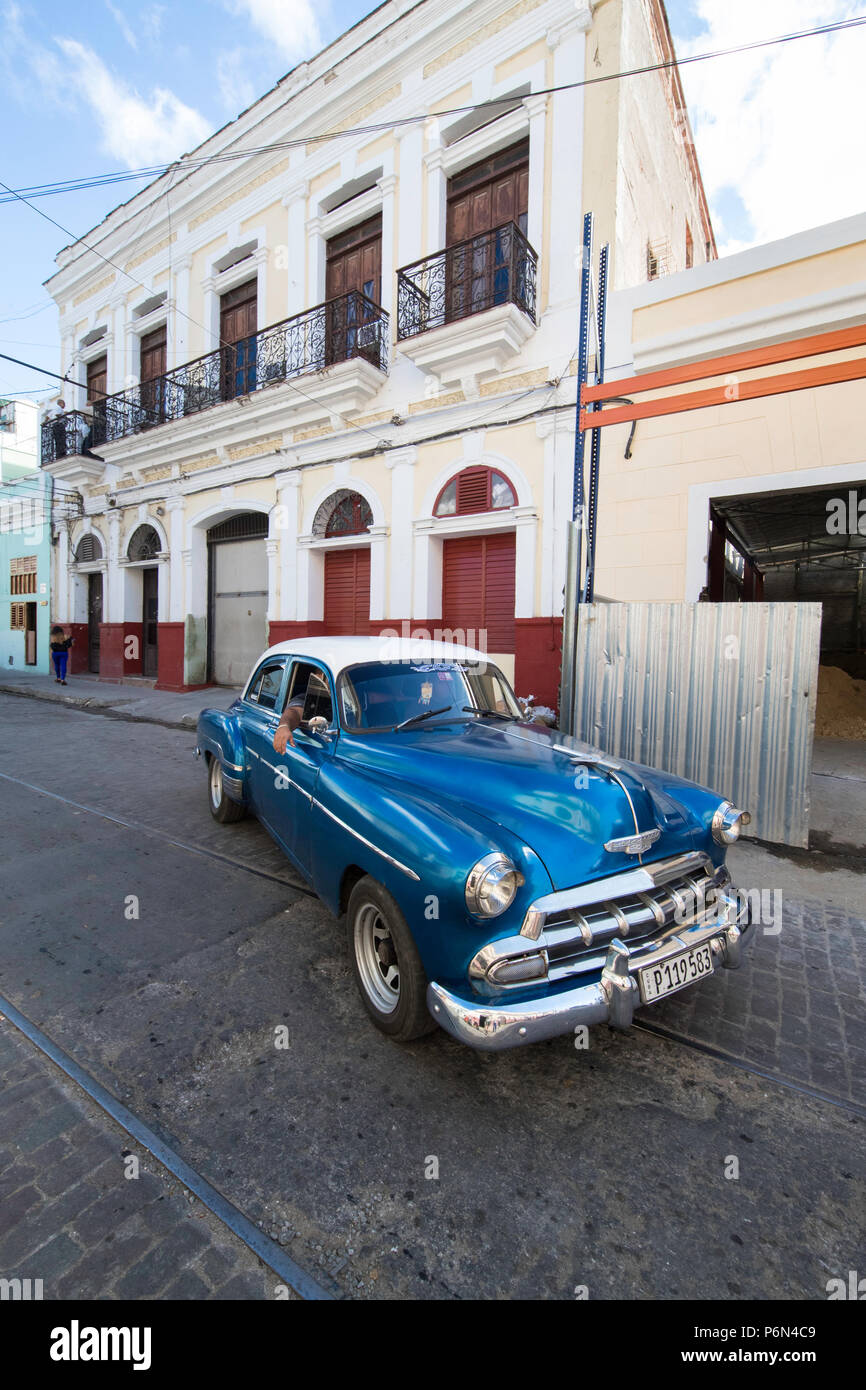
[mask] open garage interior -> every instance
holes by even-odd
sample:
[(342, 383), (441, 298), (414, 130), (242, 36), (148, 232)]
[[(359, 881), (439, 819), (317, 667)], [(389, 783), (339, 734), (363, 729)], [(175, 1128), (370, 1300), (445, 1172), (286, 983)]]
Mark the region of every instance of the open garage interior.
[(779, 491), (714, 499), (711, 505), (711, 531), (708, 590), (710, 599), (728, 601), (821, 602), (822, 609), (819, 685), (816, 736), (866, 741), (866, 481), (860, 484)]

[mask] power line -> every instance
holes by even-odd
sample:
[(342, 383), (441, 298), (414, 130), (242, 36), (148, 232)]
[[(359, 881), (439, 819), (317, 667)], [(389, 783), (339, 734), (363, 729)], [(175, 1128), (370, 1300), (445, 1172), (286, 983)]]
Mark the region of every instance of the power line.
[[(152, 289), (127, 271), (116, 262), (107, 257), (80, 238), (78, 244), (80, 244), (146, 292), (151, 293)], [(51, 223), (69, 237), (75, 235), (57, 221), (0, 180), (0, 188), (4, 188), (30, 209)], [(317, 398), (304, 391), (286, 378), (285, 384), (298, 395), (318, 407), (321, 403)], [(207, 334), (209, 330), (189, 314), (175, 306), (175, 311), (189, 322)], [(352, 425), (350, 418), (332, 407), (328, 414), (334, 414), (348, 425)], [(359, 428), (376, 440), (381, 448), (382, 439), (363, 426), (354, 425), (353, 428)], [(218, 348), (235, 346), (219, 337)], [(51, 372), (46, 372), (62, 381), (71, 381), (67, 377)], [(19, 365), (31, 366), (32, 364), (22, 363), (13, 358), (7, 358)], [(79, 386), (83, 383), (69, 383)], [(35, 368), (43, 372), (47, 369)], [(0, 357), (7, 356), (0, 353)]]
[[(72, 239), (72, 244), (84, 248), (148, 293), (152, 289), (35, 205), (29, 198), (99, 186), (141, 178), (163, 177), (173, 169), (189, 174), (213, 163), (249, 158), (257, 154), (359, 135), (370, 134), (450, 116), (473, 113), (519, 104), (513, 96), (478, 103), (320, 134), (193, 159), (182, 159), (163, 166), (154, 166), (126, 172), (31, 186), (22, 190), (13, 189), (0, 180), (0, 186), (8, 196), (0, 199), (0, 204), (20, 201)], [(548, 95), (763, 49), (810, 37), (823, 36), (866, 25), (866, 16), (859, 16), (760, 40), (602, 75), (540, 89), (532, 95)], [(76, 387), (84, 384), (0, 353), (5, 360), (29, 367)], [(378, 450), (385, 443), (365, 426), (360, 426), (338, 411), (332, 411), (351, 428), (362, 430), (376, 440)], [(285, 384), (297, 394), (318, 406), (319, 400), (287, 380)], [(208, 329), (176, 305), (176, 312), (207, 334)], [(233, 346), (220, 338), (219, 347)]]
[[(211, 164), (249, 158), (261, 153), (302, 147), (308, 144), (379, 133), (397, 127), (519, 104), (521, 99), (507, 96), (483, 102), (327, 132), (195, 158), (188, 156), (164, 165), (143, 166), (137, 169), (54, 181), (15, 189), (7, 188), (7, 197), (0, 197), (0, 204), (12, 203), (16, 197), (38, 198), (142, 179), (160, 178), (176, 167), (190, 174)], [(763, 40), (758, 40), (700, 54), (696, 54), (539, 89), (531, 95), (549, 95), (758, 50), (807, 38), (824, 36), (863, 26), (866, 22), (865, 15), (813, 27)]]

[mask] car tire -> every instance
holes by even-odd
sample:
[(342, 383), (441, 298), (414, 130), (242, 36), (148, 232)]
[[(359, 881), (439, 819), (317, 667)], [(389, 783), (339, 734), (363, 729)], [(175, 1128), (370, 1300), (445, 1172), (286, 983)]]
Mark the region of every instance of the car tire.
[(437, 1026), (426, 1005), (427, 979), (412, 934), (400, 909), (388, 890), (368, 875), (356, 884), (350, 895), (347, 912), (348, 949), (351, 968), (364, 1006), (377, 1028), (395, 1041), (407, 1042), (434, 1031)]
[(208, 803), (211, 814), (215, 820), (222, 824), (232, 823), (241, 820), (246, 815), (246, 807), (229, 798), (224, 787), (221, 760), (213, 755), (209, 760), (208, 775)]

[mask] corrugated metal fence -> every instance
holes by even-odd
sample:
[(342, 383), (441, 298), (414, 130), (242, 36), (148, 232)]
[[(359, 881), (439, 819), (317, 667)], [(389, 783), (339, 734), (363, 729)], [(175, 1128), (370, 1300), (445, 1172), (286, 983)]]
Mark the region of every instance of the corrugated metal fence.
[(707, 786), (753, 813), (750, 834), (769, 841), (806, 847), (808, 842), (810, 783), (820, 641), (821, 603), (679, 604), (617, 603), (584, 606), (579, 612), (576, 652), (574, 734), (620, 757), (669, 770)]

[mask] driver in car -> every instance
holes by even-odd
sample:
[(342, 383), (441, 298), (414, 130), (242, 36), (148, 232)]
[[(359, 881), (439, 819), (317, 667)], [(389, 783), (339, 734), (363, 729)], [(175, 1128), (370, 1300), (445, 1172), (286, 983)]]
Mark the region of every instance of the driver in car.
[(301, 723), (307, 695), (307, 686), (295, 691), (287, 703), (273, 737), (273, 747), (278, 754), (282, 755), (286, 752), (287, 743), (295, 747), (293, 733)]

